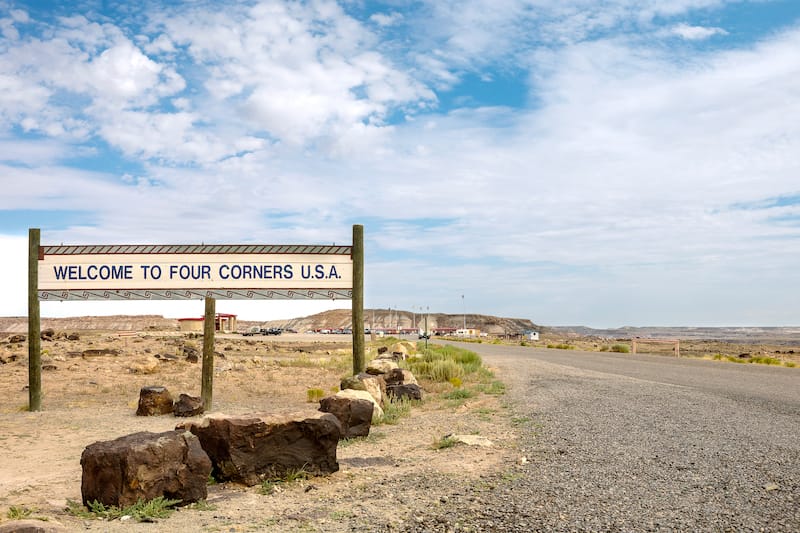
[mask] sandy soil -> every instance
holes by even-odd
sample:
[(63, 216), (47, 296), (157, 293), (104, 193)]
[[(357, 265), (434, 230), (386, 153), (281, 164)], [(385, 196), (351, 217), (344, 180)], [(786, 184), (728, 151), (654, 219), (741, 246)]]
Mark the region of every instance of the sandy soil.
[[(139, 431), (167, 431), (183, 420), (172, 416), (136, 417), (135, 412), (141, 386), (165, 385), (176, 398), (179, 392), (199, 396), (201, 366), (185, 361), (185, 349), (202, 350), (202, 340), (175, 333), (146, 332), (131, 336), (108, 332), (80, 333), (80, 340), (43, 341), (43, 411), (27, 412), (28, 393), (27, 344), (0, 342), (0, 402), (0, 523), (7, 523), (10, 509), (28, 509), (35, 517), (71, 531), (385, 531), (413, 525), (416, 510), (439, 505), (461, 486), (498, 470), (513, 469), (518, 458), (514, 429), (502, 396), (481, 394), (466, 401), (444, 400), (440, 394), (451, 386), (423, 383), (427, 400), (395, 425), (374, 426), (369, 438), (340, 444), (338, 451), (340, 471), (330, 476), (283, 484), (271, 495), (260, 494), (258, 488), (224, 484), (210, 485), (207, 507), (182, 509), (157, 524), (88, 520), (66, 513), (67, 500), (80, 501), (80, 456), (86, 445)], [(318, 405), (306, 402), (310, 387), (335, 392), (341, 377), (349, 373), (351, 363), (348, 337), (295, 336), (273, 337), (218, 336), (214, 381), (214, 411), (229, 413), (313, 411)], [(437, 450), (431, 445), (444, 434), (480, 434), (494, 441), (491, 449), (466, 446)]]

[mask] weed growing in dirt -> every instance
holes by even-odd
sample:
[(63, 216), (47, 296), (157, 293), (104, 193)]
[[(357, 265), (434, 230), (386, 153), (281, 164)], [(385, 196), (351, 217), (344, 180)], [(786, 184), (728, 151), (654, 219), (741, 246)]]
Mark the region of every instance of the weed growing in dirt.
[(459, 442), (451, 435), (446, 435), (434, 441), (432, 448), (436, 450), (444, 449), (453, 447)]
[(454, 400), (458, 400), (471, 398), (475, 396), (475, 394), (471, 389), (458, 388), (453, 390), (442, 395), (443, 399)]
[(160, 496), (149, 501), (139, 500), (134, 504), (127, 507), (108, 506), (96, 501), (90, 502), (86, 508), (79, 503), (68, 499), (66, 512), (80, 518), (112, 520), (119, 519), (125, 516), (129, 516), (138, 522), (148, 522), (169, 517), (174, 510), (174, 506), (178, 504), (181, 500), (168, 499)]
[(408, 359), (405, 364), (414, 375), (440, 382), (447, 382), (455, 378), (460, 380), (464, 377), (476, 373), (483, 367), (481, 358), (477, 353), (450, 345), (430, 345), (426, 347), (418, 343), (419, 355)]
[(281, 476), (277, 476), (263, 479), (258, 492), (263, 495), (270, 495), (275, 492), (279, 484), (286, 483), (290, 483), (308, 479), (310, 475), (306, 468), (307, 465), (303, 465), (302, 467), (288, 470)]
[(505, 394), (506, 390), (505, 384), (501, 381), (497, 380), (494, 380), (489, 383), (485, 385), (481, 386), (482, 392), (492, 395), (500, 395)]
[(796, 366), (795, 362), (787, 361), (783, 361), (779, 359), (767, 356), (740, 357), (724, 355), (719, 353), (712, 356), (712, 360), (719, 360), (742, 364), (750, 363), (755, 364), (760, 364), (780, 366), (784, 366), (792, 368)]
[(565, 343), (561, 343), (557, 344), (547, 344), (547, 348), (552, 349), (557, 349), (570, 350), (575, 349), (575, 346), (570, 345)]
[(16, 506), (12, 505), (7, 512), (7, 517), (11, 520), (21, 520), (31, 516), (34, 511), (23, 506)]
[(383, 424), (392, 425), (397, 424), (400, 419), (410, 414), (412, 407), (419, 404), (420, 402), (416, 400), (410, 400), (405, 399), (385, 404), (383, 416), (373, 421), (373, 425), (379, 425)]
[(318, 402), (320, 400), (325, 396), (325, 390), (318, 388), (311, 388), (307, 390), (307, 402), (310, 403)]
[(354, 444), (361, 443), (369, 443), (371, 444), (376, 443), (385, 438), (387, 434), (379, 432), (371, 431), (367, 436), (363, 437), (355, 437), (347, 439), (343, 439), (338, 442), (338, 447), (343, 448), (347, 447)]
[(218, 510), (216, 506), (208, 503), (206, 500), (201, 500), (188, 505), (187, 504), (186, 508), (198, 511), (213, 511)]
[(610, 350), (611, 352), (622, 353), (629, 353), (630, 349), (628, 345), (620, 344), (616, 344), (612, 346), (611, 345)]

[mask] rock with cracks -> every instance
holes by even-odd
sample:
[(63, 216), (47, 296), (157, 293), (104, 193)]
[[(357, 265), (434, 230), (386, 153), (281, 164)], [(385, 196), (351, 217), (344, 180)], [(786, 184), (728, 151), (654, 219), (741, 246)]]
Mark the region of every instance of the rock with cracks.
[(341, 424), (342, 428), (342, 438), (364, 437), (369, 435), (374, 409), (374, 403), (368, 400), (353, 398), (347, 398), (335, 396), (330, 396), (320, 400), (320, 411), (335, 415)]
[(167, 389), (162, 386), (148, 386), (141, 388), (136, 416), (150, 416), (168, 414), (173, 413), (173, 398)]
[(174, 415), (177, 417), (187, 417), (196, 416), (204, 413), (202, 398), (191, 396), (181, 393), (177, 401), (175, 401), (173, 408)]
[(340, 388), (342, 390), (352, 389), (355, 390), (363, 390), (369, 393), (374, 399), (378, 406), (382, 408), (385, 404), (386, 392), (386, 384), (382, 376), (363, 372), (357, 375), (345, 378), (341, 381)]
[(387, 386), (387, 394), (393, 403), (394, 402), (400, 400), (422, 400), (422, 392), (419, 386), (415, 384), (402, 384), (400, 385), (391, 385)]
[(180, 500), (183, 504), (204, 500), (207, 496), (207, 482), (212, 468), (210, 459), (201, 447), (198, 438), (188, 432), (180, 431), (169, 431), (162, 433), (139, 432), (110, 441), (96, 442), (86, 447), (81, 457), (82, 474), (81, 491), (84, 505), (96, 501), (108, 506), (127, 507), (141, 500), (148, 501), (158, 497)]
[(405, 369), (397, 368), (382, 376), (383, 377), (387, 387), (393, 385), (412, 384), (417, 385), (418, 383), (412, 372)]
[(294, 415), (277, 415), (265, 413), (232, 416), (221, 414), (208, 415), (201, 422), (187, 422), (178, 426), (185, 428), (197, 436), (213, 464), (213, 473), (216, 480), (237, 482), (250, 486), (270, 478), (281, 478), (291, 473), (302, 470), (311, 475), (323, 475), (338, 471), (339, 467), (336, 456), (337, 445), (342, 433), (341, 425), (337, 417), (330, 413), (313, 412)]

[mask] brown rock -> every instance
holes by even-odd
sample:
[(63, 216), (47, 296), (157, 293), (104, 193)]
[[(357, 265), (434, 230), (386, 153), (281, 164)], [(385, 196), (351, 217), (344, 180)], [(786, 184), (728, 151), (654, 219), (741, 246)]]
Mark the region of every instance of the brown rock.
[(51, 328), (43, 329), (40, 333), (40, 339), (44, 341), (52, 341), (55, 335), (55, 331)]
[(189, 417), (199, 415), (203, 413), (204, 409), (201, 397), (194, 397), (181, 393), (178, 400), (174, 403), (173, 410), (175, 416), (180, 417)]
[(341, 425), (335, 415), (327, 413), (312, 412), (296, 415), (276, 415), (264, 413), (232, 416), (222, 414), (208, 415), (200, 423), (188, 422), (178, 425), (196, 434), (203, 448), (212, 460), (214, 478), (223, 481), (232, 481), (251, 486), (266, 478), (283, 477), (288, 473), (302, 469), (311, 475), (328, 474), (338, 471), (339, 467), (336, 457), (336, 450), (341, 434)]
[(412, 372), (406, 369), (396, 368), (383, 375), (387, 387), (391, 385), (412, 384), (418, 384), (418, 383)]
[(387, 386), (387, 394), (392, 402), (399, 400), (422, 400), (422, 392), (419, 386), (415, 384), (402, 384), (400, 385), (393, 385)]
[(179, 500), (185, 504), (205, 499), (207, 495), (207, 483), (211, 470), (211, 461), (201, 447), (197, 438), (190, 433), (181, 431), (169, 431), (162, 433), (139, 432), (110, 441), (97, 442), (87, 446), (81, 456), (82, 473), (81, 492), (84, 505), (97, 500), (107, 506), (125, 507), (134, 504), (140, 499), (147, 501), (159, 497)]
[(173, 400), (171, 395), (165, 387), (161, 386), (146, 386), (141, 389), (136, 416), (150, 416), (168, 414), (173, 413)]
[(368, 436), (371, 426), (374, 408), (372, 402), (368, 400), (341, 397), (337, 396), (330, 396), (320, 400), (320, 411), (333, 414), (337, 417), (342, 427), (342, 438), (348, 438)]
[(60, 533), (68, 531), (64, 526), (58, 523), (50, 521), (45, 522), (40, 520), (19, 520), (0, 524), (0, 533)]
[(25, 335), (19, 334), (15, 334), (17, 335), (12, 335), (8, 338), (8, 342), (9, 344), (14, 343), (21, 343), (26, 342), (27, 338)]

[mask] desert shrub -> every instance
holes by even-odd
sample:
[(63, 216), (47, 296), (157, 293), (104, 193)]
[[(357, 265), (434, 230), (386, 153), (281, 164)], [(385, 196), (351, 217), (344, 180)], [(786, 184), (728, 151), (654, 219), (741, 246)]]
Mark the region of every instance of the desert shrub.
[(750, 360), (751, 363), (771, 365), (776, 365), (780, 366), (784, 363), (779, 359), (767, 356), (757, 356), (755, 357), (751, 357)]
[(397, 424), (400, 419), (410, 414), (412, 406), (419, 404), (419, 401), (415, 400), (401, 399), (403, 400), (391, 402), (386, 404), (383, 410), (383, 416), (377, 420), (373, 418), (373, 425), (379, 425), (383, 424), (392, 425)]
[(312, 403), (317, 402), (322, 399), (325, 395), (324, 390), (319, 388), (311, 388), (307, 390), (307, 402)]
[(432, 448), (437, 450), (442, 449), (450, 448), (456, 445), (458, 442), (454, 437), (450, 435), (446, 435), (434, 441)]
[(566, 343), (559, 343), (557, 344), (547, 344), (547, 348), (568, 350), (575, 349), (575, 347)]
[(464, 373), (462, 368), (455, 362), (451, 360), (439, 360), (431, 362), (421, 361), (412, 361), (409, 363), (410, 369), (414, 375), (440, 382), (447, 382), (454, 378), (460, 378)]
[(622, 353), (629, 353), (630, 349), (628, 345), (622, 344), (616, 344), (612, 346), (611, 345), (610, 350), (611, 352)]
[(469, 389), (457, 388), (442, 395), (443, 398), (451, 400), (455, 400), (466, 399), (474, 397), (475, 393)]
[(483, 367), (481, 358), (477, 353), (450, 345), (430, 345), (426, 348), (421, 345), (419, 354), (409, 359), (403, 364), (417, 376), (440, 382), (447, 382), (453, 379), (461, 379), (465, 376), (476, 373)]
[(89, 502), (86, 508), (78, 502), (67, 500), (68, 507), (67, 511), (71, 514), (78, 517), (111, 520), (118, 519), (124, 516), (129, 516), (139, 522), (151, 522), (155, 519), (167, 518), (172, 513), (173, 509), (181, 500), (169, 499), (160, 496), (152, 500), (146, 501), (141, 499), (130, 506), (122, 508), (114, 506), (107, 506), (97, 501)]

